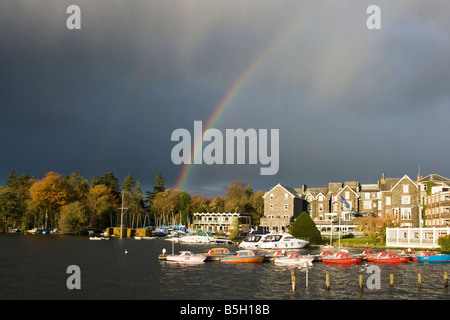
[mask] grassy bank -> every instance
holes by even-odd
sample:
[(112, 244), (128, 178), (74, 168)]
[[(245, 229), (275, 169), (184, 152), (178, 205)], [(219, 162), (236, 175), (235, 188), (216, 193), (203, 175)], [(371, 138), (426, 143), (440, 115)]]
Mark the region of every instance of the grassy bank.
[[(382, 244), (380, 240), (375, 240), (371, 238), (342, 238), (344, 239), (340, 239), (340, 242), (341, 246), (351, 247), (372, 248), (386, 248), (385, 244), (383, 242)], [(329, 245), (330, 243), (330, 239), (324, 238), (322, 240), (322, 244), (325, 245)], [(333, 238), (332, 244), (337, 247), (339, 243), (339, 238)]]

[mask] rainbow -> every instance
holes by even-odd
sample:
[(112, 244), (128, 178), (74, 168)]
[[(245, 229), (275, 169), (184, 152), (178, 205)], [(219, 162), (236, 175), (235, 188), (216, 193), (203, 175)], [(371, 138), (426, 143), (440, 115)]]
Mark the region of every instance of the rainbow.
[[(265, 47), (239, 76), (215, 108), (213, 112), (203, 127), (203, 133), (217, 123), (223, 113), (246, 83), (274, 49), (288, 37), (293, 31), (303, 27), (317, 15), (321, 8), (327, 3), (323, 2), (321, 6), (317, 6), (314, 12), (308, 12), (308, 18), (303, 17), (295, 19), (293, 22), (278, 35)], [(191, 164), (184, 164), (178, 177), (175, 184), (175, 189), (184, 189), (185, 185), (193, 168), (193, 160)], [(203, 141), (196, 141), (191, 155), (193, 159), (197, 153), (202, 152), (202, 147)]]

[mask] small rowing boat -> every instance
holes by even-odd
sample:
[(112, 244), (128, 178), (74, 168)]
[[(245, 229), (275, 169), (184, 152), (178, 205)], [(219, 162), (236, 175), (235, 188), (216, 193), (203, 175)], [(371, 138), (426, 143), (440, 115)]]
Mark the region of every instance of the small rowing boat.
[(299, 254), (299, 253), (295, 252), (291, 252), (284, 256), (278, 256), (274, 258), (274, 262), (276, 263), (287, 264), (291, 265), (294, 264), (306, 264), (310, 266), (312, 265), (312, 261), (316, 258), (313, 256), (304, 257)]
[(399, 263), (406, 262), (410, 261), (411, 257), (407, 256), (403, 256), (397, 253), (388, 253), (385, 255), (380, 255), (371, 260), (372, 261), (376, 263)]
[(363, 258), (361, 257), (353, 257), (350, 253), (346, 252), (338, 252), (333, 255), (330, 255), (322, 256), (322, 262), (326, 263), (339, 264), (350, 264), (357, 263), (361, 262)]
[(417, 255), (417, 258), (419, 262), (450, 262), (450, 254), (437, 254), (434, 252), (430, 251), (426, 251), (421, 254)]
[(222, 257), (219, 262), (230, 263), (262, 263), (265, 257), (264, 255), (255, 255), (254, 251), (248, 250), (240, 250), (236, 252), (236, 255), (226, 256)]
[(190, 251), (180, 251), (180, 255), (173, 255), (167, 256), (166, 260), (169, 261), (187, 263), (200, 263), (205, 261), (206, 257), (207, 256), (201, 255), (195, 255)]

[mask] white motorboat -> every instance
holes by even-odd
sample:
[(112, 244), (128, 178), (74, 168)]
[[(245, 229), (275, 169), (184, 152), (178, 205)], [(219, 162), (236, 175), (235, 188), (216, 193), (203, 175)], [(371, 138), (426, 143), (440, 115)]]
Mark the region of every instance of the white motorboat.
[(242, 249), (259, 249), (261, 244), (262, 244), (266, 236), (266, 234), (259, 233), (255, 232), (250, 232), (244, 240), (239, 244), (239, 248)]
[(298, 249), (303, 248), (309, 244), (309, 241), (294, 238), (293, 236), (287, 233), (272, 233), (267, 235), (260, 246), (261, 249)]
[(200, 263), (205, 261), (206, 257), (206, 255), (195, 255), (190, 251), (180, 251), (180, 255), (171, 255), (167, 256), (166, 260), (169, 261), (179, 262), (188, 263)]
[(210, 232), (206, 232), (202, 231), (194, 235), (183, 236), (178, 238), (179, 239), (175, 242), (184, 243), (193, 243), (208, 244), (213, 243), (215, 239), (213, 237)]
[(299, 253), (295, 252), (291, 252), (284, 256), (277, 256), (274, 258), (274, 262), (277, 263), (293, 265), (297, 265), (298, 264), (312, 266), (312, 261), (316, 258), (313, 256), (308, 256), (304, 257), (299, 254)]

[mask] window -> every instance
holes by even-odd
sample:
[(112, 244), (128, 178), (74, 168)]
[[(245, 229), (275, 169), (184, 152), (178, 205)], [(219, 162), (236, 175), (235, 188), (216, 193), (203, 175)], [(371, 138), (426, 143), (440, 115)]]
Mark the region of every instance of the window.
[(284, 197), (285, 195), (285, 199), (288, 199), (288, 193), (285, 193)]
[(364, 195), (365, 199), (370, 199), (370, 193), (366, 192)]
[(319, 211), (323, 211), (323, 206), (321, 203), (318, 207)]
[(409, 191), (409, 186), (407, 185), (403, 185), (403, 193), (408, 193)]
[(323, 201), (323, 195), (320, 195), (318, 198), (319, 201)]
[(274, 195), (272, 194), (270, 194), (270, 199), (274, 199)]
[(345, 192), (345, 198), (347, 201), (350, 197), (350, 192), (346, 191), (348, 192)]
[(411, 208), (401, 208), (401, 219), (404, 220), (411, 220)]
[(284, 207), (285, 210), (288, 210), (288, 204), (285, 204)]
[(371, 209), (372, 207), (371, 203), (373, 202), (370, 201), (363, 201), (363, 209)]
[(391, 205), (391, 197), (386, 197), (386, 205)]
[(274, 207), (273, 204), (270, 204), (270, 210), (273, 210)]
[(402, 196), (402, 204), (410, 204), (410, 196)]

